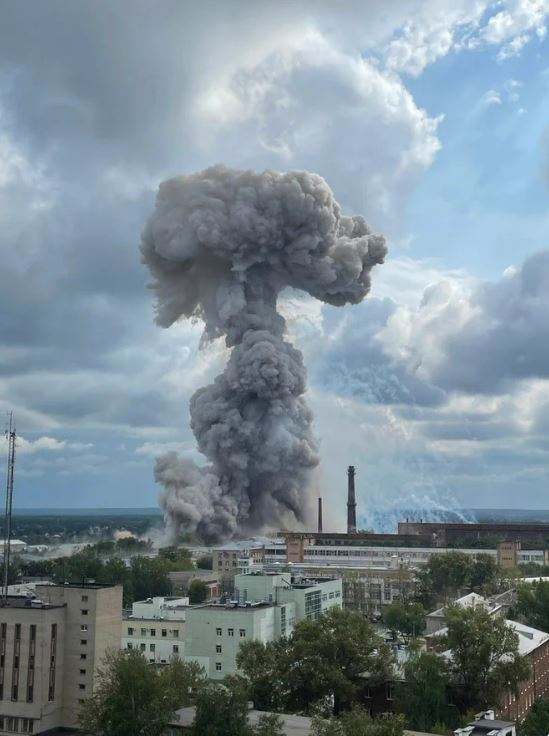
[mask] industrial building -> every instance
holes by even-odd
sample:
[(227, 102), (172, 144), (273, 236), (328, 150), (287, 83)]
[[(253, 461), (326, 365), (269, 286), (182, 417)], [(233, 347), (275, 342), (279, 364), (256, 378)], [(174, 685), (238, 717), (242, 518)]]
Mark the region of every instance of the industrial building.
[(549, 541), (549, 524), (543, 523), (464, 523), (442, 522), (412, 522), (407, 521), (398, 523), (398, 534), (408, 536), (431, 537), (434, 545), (442, 547), (449, 546), (456, 546), (482, 542), (495, 546), (498, 542), (507, 541), (520, 542), (526, 545), (531, 544), (546, 546)]
[(77, 713), (81, 702), (93, 692), (95, 672), (107, 649), (120, 646), (120, 612), (122, 604), (122, 586), (68, 585), (37, 585), (35, 599), (25, 596), (7, 596), (0, 607), (0, 726), (1, 732), (36, 734), (55, 728), (70, 728), (77, 726)]
[(307, 579), (300, 576), (294, 577), (289, 574), (271, 574), (259, 572), (246, 573), (234, 577), (234, 599), (226, 604), (206, 604), (189, 608), (186, 619), (185, 659), (196, 661), (203, 667), (210, 678), (219, 679), (236, 672), (236, 655), (241, 642), (255, 640), (265, 643), (290, 635), (296, 623), (304, 619), (314, 619), (331, 607), (342, 607), (342, 582), (337, 579)]

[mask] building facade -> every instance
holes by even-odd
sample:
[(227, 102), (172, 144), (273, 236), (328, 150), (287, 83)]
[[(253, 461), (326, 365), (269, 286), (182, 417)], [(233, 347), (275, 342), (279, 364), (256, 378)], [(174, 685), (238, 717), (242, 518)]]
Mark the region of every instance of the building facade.
[(342, 607), (342, 585), (340, 579), (315, 580), (310, 578), (293, 577), (289, 574), (267, 574), (259, 572), (234, 576), (234, 599), (225, 604), (207, 604), (190, 608), (187, 613), (184, 659), (198, 661), (211, 679), (219, 679), (236, 672), (236, 655), (241, 642), (256, 640), (266, 643), (290, 635), (296, 623), (304, 619), (315, 619), (331, 607)]
[(131, 614), (124, 616), (122, 621), (121, 642), (122, 649), (140, 651), (149, 662), (155, 664), (167, 664), (174, 658), (182, 657), (184, 653), (186, 628), (185, 622), (189, 600), (186, 596), (182, 598), (170, 597), (155, 597), (142, 601), (134, 602)]
[(0, 608), (0, 732), (5, 733), (23, 733), (36, 734), (55, 728), (70, 728), (76, 726), (78, 710), (83, 700), (92, 694), (95, 673), (107, 649), (119, 647), (122, 586), (66, 585), (36, 585), (36, 598), (25, 596), (11, 596)]

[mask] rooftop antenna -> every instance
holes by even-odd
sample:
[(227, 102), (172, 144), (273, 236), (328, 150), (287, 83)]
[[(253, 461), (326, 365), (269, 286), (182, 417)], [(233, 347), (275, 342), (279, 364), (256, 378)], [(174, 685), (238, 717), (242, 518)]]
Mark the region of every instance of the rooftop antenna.
[(12, 525), (12, 511), (14, 480), (14, 476), (16, 449), (16, 430), (13, 412), (9, 412), (8, 417), (8, 425), (6, 429), (5, 434), (8, 444), (7, 478), (4, 535), (4, 569), (3, 592), (3, 604), (7, 605), (10, 556)]

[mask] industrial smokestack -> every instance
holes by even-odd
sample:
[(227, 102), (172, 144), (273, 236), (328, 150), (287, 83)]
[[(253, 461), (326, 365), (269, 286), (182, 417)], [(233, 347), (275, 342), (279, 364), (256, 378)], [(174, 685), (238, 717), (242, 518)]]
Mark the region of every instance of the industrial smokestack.
[(320, 496), (318, 499), (318, 533), (322, 533), (323, 531), (322, 507), (322, 499)]
[(357, 532), (356, 524), (356, 506), (355, 483), (355, 466), (349, 466), (347, 471), (348, 477), (348, 491), (347, 514), (347, 534), (353, 534)]

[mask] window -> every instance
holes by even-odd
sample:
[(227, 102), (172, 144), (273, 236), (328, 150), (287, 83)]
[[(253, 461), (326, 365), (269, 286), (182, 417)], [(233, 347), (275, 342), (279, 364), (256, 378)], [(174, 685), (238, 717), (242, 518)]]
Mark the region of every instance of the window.
[(146, 649), (146, 645), (145, 643), (141, 643), (140, 646), (140, 651), (144, 652)]
[(177, 645), (173, 645), (172, 650), (173, 648), (173, 653), (177, 654), (179, 651), (179, 646)]
[(32, 734), (33, 732), (33, 719), (23, 718), (21, 720), (21, 732), (24, 733)]
[(128, 635), (131, 636), (134, 634), (134, 628), (132, 627), (128, 627)]
[(133, 645), (132, 643), (128, 643), (127, 646), (127, 650), (133, 650)]
[(228, 636), (233, 637), (234, 635), (234, 630), (233, 628), (229, 628), (228, 631)]
[(88, 626), (86, 624), (82, 624), (80, 628), (80, 631), (85, 632), (88, 630)]
[(142, 637), (146, 636), (147, 632), (147, 629), (145, 628), (141, 628), (141, 635)]
[(167, 631), (166, 629), (162, 629), (161, 631), (161, 635), (162, 637), (166, 637), (167, 635)]
[(216, 662), (216, 671), (222, 671), (222, 663), (220, 662)]
[(81, 614), (85, 616), (87, 616), (89, 611), (89, 609), (81, 609)]
[(216, 645), (216, 653), (222, 653), (222, 646), (220, 645)]
[(82, 646), (86, 646), (87, 644), (87, 639), (81, 639), (80, 641)]
[(85, 684), (81, 683), (79, 683), (79, 689), (81, 690), (85, 690), (86, 686)]
[(156, 629), (151, 629), (150, 631), (150, 635), (151, 637), (155, 637), (156, 635)]
[(334, 592), (330, 592), (329, 595), (329, 599), (333, 599), (334, 597)]
[(87, 602), (88, 600), (88, 595), (82, 595), (81, 598), (81, 602)]
[(87, 658), (87, 654), (80, 654), (80, 660), (86, 660)]
[(391, 683), (387, 683), (386, 690), (386, 696), (387, 700), (393, 700), (393, 684)]
[(216, 634), (217, 636), (221, 636), (222, 634), (222, 629), (218, 627), (217, 629), (216, 627)]
[(179, 630), (175, 629), (177, 630), (173, 630), (173, 636), (174, 638), (178, 638), (179, 636)]
[(155, 645), (154, 643), (149, 645), (150, 652), (155, 652)]
[(85, 670), (87, 669), (80, 669), (79, 671), (80, 675), (85, 676), (87, 671)]
[(239, 632), (239, 634), (241, 638), (246, 637), (246, 630), (244, 629), (240, 629)]

